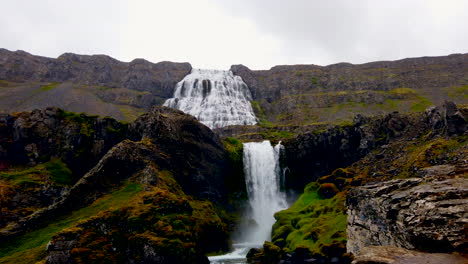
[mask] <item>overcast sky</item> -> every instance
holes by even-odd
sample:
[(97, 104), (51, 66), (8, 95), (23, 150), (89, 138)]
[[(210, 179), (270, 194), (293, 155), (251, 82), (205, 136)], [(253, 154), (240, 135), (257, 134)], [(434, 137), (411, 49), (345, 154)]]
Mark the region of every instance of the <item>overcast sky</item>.
[(56, 57), (65, 52), (84, 54), (106, 54), (124, 61), (130, 61), (135, 58), (144, 58), (153, 62), (165, 60), (191, 63), (194, 67), (203, 68), (228, 69), (232, 64), (243, 64), (252, 69), (268, 69), (274, 65), (287, 64), (312, 64), (325, 65), (341, 62), (360, 63), (379, 60), (393, 60), (408, 57), (447, 55), (468, 52), (468, 0), (301, 0), (89, 0), (69, 1), (63, 0), (0, 0), (1, 5), (0, 26), (0, 47), (15, 50), (21, 49), (37, 55)]

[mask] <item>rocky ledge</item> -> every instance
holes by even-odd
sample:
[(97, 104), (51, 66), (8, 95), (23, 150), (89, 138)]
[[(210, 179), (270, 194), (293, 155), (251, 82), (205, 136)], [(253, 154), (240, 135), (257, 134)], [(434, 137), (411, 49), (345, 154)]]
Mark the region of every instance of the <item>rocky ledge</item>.
[(464, 178), (466, 170), (462, 170), (457, 174), (445, 179), (414, 178), (402, 179), (373, 183), (349, 190), (346, 203), (348, 207), (347, 250), (355, 255), (359, 255), (365, 246), (391, 246), (430, 252), (442, 252), (446, 253), (457, 252), (466, 252), (468, 245), (466, 239), (466, 225), (468, 221), (468, 179)]

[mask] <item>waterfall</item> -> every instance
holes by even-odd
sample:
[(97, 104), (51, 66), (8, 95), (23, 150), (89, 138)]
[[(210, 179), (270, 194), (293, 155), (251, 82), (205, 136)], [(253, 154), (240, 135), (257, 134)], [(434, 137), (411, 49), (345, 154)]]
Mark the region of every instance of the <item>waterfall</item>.
[(282, 145), (280, 143), (273, 148), (268, 140), (261, 142), (244, 143), (244, 169), (245, 173), (247, 190), (250, 204), (252, 211), (252, 218), (257, 224), (256, 228), (250, 232), (247, 242), (258, 244), (263, 244), (264, 241), (270, 239), (271, 228), (275, 221), (273, 216), (275, 212), (286, 209), (287, 206), (285, 194), (280, 191), (281, 171), (279, 164), (279, 156)]
[(266, 240), (270, 240), (272, 226), (275, 222), (274, 213), (288, 208), (286, 200), (286, 195), (281, 191), (282, 173), (279, 163), (280, 153), (283, 147), (280, 142), (273, 148), (268, 140), (261, 142), (256, 142), (244, 143), (243, 160), (248, 197), (251, 209), (251, 213), (250, 217), (255, 221), (256, 225), (245, 231), (246, 235), (243, 237), (241, 242), (234, 245), (235, 250), (228, 254), (220, 256), (209, 257), (211, 263), (245, 263), (245, 257), (248, 251), (252, 247), (261, 247)]
[(232, 125), (252, 125), (258, 123), (250, 103), (252, 97), (249, 88), (243, 81), (241, 77), (235, 75), (230, 71), (212, 70), (192, 69), (192, 72), (176, 85), (174, 97), (165, 101), (164, 106), (179, 109), (186, 113), (194, 116), (201, 122), (211, 128), (217, 128)]

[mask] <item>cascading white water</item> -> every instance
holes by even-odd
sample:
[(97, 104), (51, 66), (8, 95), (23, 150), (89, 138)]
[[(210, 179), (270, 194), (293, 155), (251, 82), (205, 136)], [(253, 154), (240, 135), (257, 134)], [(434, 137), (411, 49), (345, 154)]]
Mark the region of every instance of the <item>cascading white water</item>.
[(285, 194), (280, 191), (280, 178), (279, 157), (281, 146), (280, 142), (274, 149), (268, 140), (261, 142), (244, 143), (244, 168), (249, 201), (252, 211), (252, 218), (257, 223), (257, 227), (251, 231), (247, 241), (251, 243), (256, 243), (263, 244), (264, 241), (270, 239), (271, 228), (275, 221), (273, 216), (275, 212), (282, 210), (287, 208), (287, 204)]
[(283, 147), (280, 142), (273, 148), (269, 141), (257, 142), (244, 143), (244, 154), (243, 158), (246, 183), (249, 201), (251, 208), (251, 217), (257, 223), (254, 227), (244, 232), (248, 235), (242, 238), (242, 242), (234, 245), (235, 251), (226, 255), (210, 257), (210, 262), (219, 264), (224, 263), (244, 263), (246, 255), (250, 247), (261, 247), (265, 241), (270, 239), (271, 230), (272, 226), (275, 222), (274, 215), (275, 212), (286, 209), (288, 207), (285, 194), (281, 191), (280, 184), (282, 171), (279, 164), (280, 151)]
[(232, 125), (252, 125), (258, 123), (250, 103), (252, 99), (251, 92), (240, 76), (236, 76), (230, 71), (212, 70), (192, 69), (192, 72), (176, 85), (174, 97), (165, 101), (164, 106), (175, 108), (194, 116), (201, 122), (211, 128), (217, 128)]

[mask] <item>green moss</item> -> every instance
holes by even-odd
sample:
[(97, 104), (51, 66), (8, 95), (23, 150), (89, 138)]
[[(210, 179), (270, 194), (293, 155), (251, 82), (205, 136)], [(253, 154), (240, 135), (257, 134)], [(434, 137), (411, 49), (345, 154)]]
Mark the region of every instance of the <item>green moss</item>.
[(245, 182), (244, 178), (243, 161), (243, 145), (241, 141), (235, 138), (229, 137), (223, 139), (223, 144), (228, 153), (229, 157), (229, 162), (231, 169), (229, 174), (226, 179), (226, 185), (228, 193), (228, 197), (231, 202), (236, 203), (236, 200), (244, 200), (247, 198)]
[(296, 135), (292, 132), (286, 131), (282, 131), (271, 129), (270, 129), (260, 133), (264, 139), (267, 139), (274, 143), (279, 141), (282, 140), (294, 137)]
[(299, 247), (305, 247), (314, 253), (321, 253), (322, 248), (335, 243), (345, 244), (346, 238), (345, 234), (347, 221), (344, 204), (345, 198), (345, 193), (341, 192), (336, 194), (332, 199), (323, 199), (319, 194), (320, 185), (314, 182), (306, 186), (304, 193), (299, 198), (289, 209), (276, 213), (274, 217), (278, 220), (273, 227), (272, 236), (273, 243), (284, 246), (284, 250), (290, 252)]
[(317, 77), (311, 77), (310, 79), (310, 83), (315, 86), (316, 85), (318, 85), (319, 81)]
[(63, 185), (70, 185), (74, 183), (74, 179), (72, 173), (72, 171), (59, 159), (54, 159), (44, 164), (45, 169), (50, 173), (51, 177), (51, 178), (55, 183)]
[(74, 179), (71, 170), (59, 159), (53, 159), (43, 164), (39, 164), (33, 167), (22, 167), (10, 169), (9, 171), (4, 172), (0, 172), (0, 179), (4, 179), (7, 180), (13, 184), (20, 186), (26, 184), (44, 184), (47, 179), (50, 179), (54, 184), (61, 185), (70, 185), (74, 183)]
[(121, 189), (105, 196), (97, 200), (89, 206), (75, 211), (69, 215), (63, 216), (47, 225), (41, 228), (10, 240), (4, 244), (0, 244), (0, 263), (33, 263), (44, 257), (46, 243), (51, 240), (54, 234), (66, 228), (71, 227), (81, 221), (111, 208), (119, 208), (126, 205), (130, 199), (143, 190), (141, 184), (128, 183)]
[(263, 127), (271, 127), (272, 125), (272, 123), (267, 120), (266, 117), (266, 116), (258, 101), (252, 101), (250, 102), (253, 110), (259, 120), (258, 121), (258, 125), (262, 126)]
[(432, 102), (425, 98), (426, 97), (419, 96), (419, 101), (418, 101), (411, 106), (411, 110), (414, 112), (420, 112), (425, 111), (428, 107), (432, 105)]
[(468, 85), (465, 85), (461, 86), (455, 86), (448, 89), (446, 89), (448, 93), (449, 97), (453, 98), (454, 99), (460, 99), (462, 98), (466, 100), (467, 98), (468, 100)]
[(44, 91), (49, 91), (55, 88), (59, 85), (61, 84), (56, 82), (52, 82), (45, 85), (43, 85), (38, 89), (41, 91), (46, 92)]

